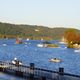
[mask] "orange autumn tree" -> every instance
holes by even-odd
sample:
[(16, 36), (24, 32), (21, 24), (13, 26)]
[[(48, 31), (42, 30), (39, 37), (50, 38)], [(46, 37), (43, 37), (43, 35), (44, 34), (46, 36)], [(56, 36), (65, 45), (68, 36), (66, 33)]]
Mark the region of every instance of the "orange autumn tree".
[(80, 34), (78, 35), (77, 35), (76, 39), (76, 43), (79, 44), (80, 44)]
[(77, 35), (77, 33), (75, 29), (68, 29), (65, 33), (65, 38), (67, 39), (68, 43), (75, 43)]

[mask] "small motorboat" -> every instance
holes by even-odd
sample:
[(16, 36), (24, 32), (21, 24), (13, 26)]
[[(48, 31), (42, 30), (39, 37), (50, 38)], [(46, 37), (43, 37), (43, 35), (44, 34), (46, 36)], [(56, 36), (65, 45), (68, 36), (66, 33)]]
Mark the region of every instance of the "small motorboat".
[(43, 44), (37, 44), (37, 47), (43, 47)]
[(58, 62), (56, 63), (61, 62), (62, 62), (62, 60), (57, 58), (53, 58), (48, 61), (53, 62)]
[(22, 65), (22, 61), (20, 61), (16, 58), (15, 57), (13, 61), (12, 59), (12, 64), (17, 65)]
[(37, 44), (37, 47), (42, 47), (46, 48), (48, 46), (45, 44)]
[(76, 49), (76, 50), (73, 51), (75, 52), (80, 52), (80, 49)]

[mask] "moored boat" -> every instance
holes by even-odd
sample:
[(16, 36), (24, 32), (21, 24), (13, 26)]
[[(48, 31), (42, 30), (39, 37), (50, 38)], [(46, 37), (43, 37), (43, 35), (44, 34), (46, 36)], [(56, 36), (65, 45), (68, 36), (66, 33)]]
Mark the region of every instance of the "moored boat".
[(80, 52), (80, 49), (76, 49), (76, 50), (73, 51), (75, 52)]
[(15, 57), (13, 61), (12, 59), (12, 64), (17, 65), (22, 65), (22, 61), (21, 61), (16, 58)]
[(21, 38), (17, 38), (16, 40), (16, 44), (22, 44), (22, 39)]
[(37, 44), (37, 47), (47, 47), (47, 45), (45, 44)]
[(53, 62), (59, 63), (57, 62), (62, 62), (62, 60), (57, 58), (53, 58), (48, 61)]

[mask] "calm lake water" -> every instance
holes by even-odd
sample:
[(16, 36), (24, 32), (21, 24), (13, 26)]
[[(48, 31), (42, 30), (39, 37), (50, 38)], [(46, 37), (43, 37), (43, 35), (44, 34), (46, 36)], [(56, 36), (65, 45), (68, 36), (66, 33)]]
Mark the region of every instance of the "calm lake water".
[[(22, 64), (29, 65), (29, 63), (35, 63), (36, 68), (37, 67), (53, 70), (58, 70), (59, 67), (64, 67), (65, 71), (66, 72), (80, 75), (80, 52), (75, 52), (76, 49), (72, 49), (66, 48), (66, 45), (65, 44), (61, 44), (57, 41), (49, 41), (56, 44), (59, 44), (59, 48), (43, 48), (37, 47), (37, 43), (38, 44), (42, 42), (44, 41), (35, 40), (31, 40), (27, 41), (28, 40), (23, 40), (24, 43), (22, 44), (15, 44), (15, 41), (17, 40), (13, 39), (9, 39), (7, 40), (0, 40), (0, 60), (7, 61), (12, 61), (15, 57), (22, 61), (24, 63)], [(63, 61), (59, 63), (49, 62), (49, 59), (54, 58), (55, 58), (55, 57), (60, 59)], [(14, 79), (12, 80), (19, 80), (16, 78)]]

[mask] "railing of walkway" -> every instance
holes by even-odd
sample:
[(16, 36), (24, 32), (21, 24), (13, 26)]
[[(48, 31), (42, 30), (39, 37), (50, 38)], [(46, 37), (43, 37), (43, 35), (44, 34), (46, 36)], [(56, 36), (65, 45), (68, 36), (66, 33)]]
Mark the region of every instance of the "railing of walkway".
[(16, 65), (12, 64), (12, 63), (0, 61), (0, 71), (7, 72), (5, 73), (16, 74), (14, 75), (18, 76), (28, 79), (26, 78), (30, 78), (32, 80), (80, 80), (80, 75), (71, 74), (67, 73), (64, 72), (64, 68), (59, 68), (59, 70), (57, 71), (48, 70), (46, 69), (36, 68), (34, 63), (30, 63), (30, 66), (18, 65), (19, 64)]

